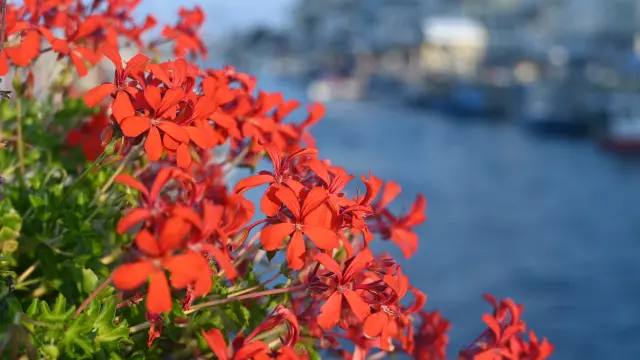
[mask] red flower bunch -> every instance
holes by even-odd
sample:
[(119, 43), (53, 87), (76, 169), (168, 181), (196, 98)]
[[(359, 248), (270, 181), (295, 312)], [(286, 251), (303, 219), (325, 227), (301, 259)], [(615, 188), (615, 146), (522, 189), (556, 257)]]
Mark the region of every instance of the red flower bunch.
[[(116, 233), (133, 237), (132, 243), (123, 248), (123, 261), (115, 267), (109, 279), (121, 293), (123, 307), (137, 306), (143, 298), (149, 330), (149, 347), (169, 325), (200, 326), (198, 333), (218, 359), (306, 359), (306, 344), (347, 359), (363, 359), (399, 351), (419, 359), (444, 359), (449, 323), (438, 313), (423, 310), (428, 297), (412, 285), (399, 264), (388, 255), (374, 252), (375, 239), (393, 241), (408, 260), (418, 251), (419, 243), (415, 228), (425, 221), (426, 198), (419, 194), (407, 213), (395, 214), (388, 207), (402, 189), (395, 181), (384, 182), (372, 174), (359, 176), (363, 190), (351, 195), (344, 191), (356, 177), (321, 156), (308, 129), (322, 118), (326, 109), (320, 104), (308, 105), (308, 116), (301, 123), (289, 122), (289, 115), (300, 105), (296, 100), (285, 100), (281, 94), (258, 91), (256, 79), (231, 67), (204, 70), (183, 57), (206, 56), (206, 49), (197, 33), (205, 18), (202, 9), (180, 10), (178, 24), (163, 29), (162, 38), (151, 44), (173, 43), (176, 59), (157, 63), (141, 52), (125, 62), (120, 53), (121, 40), (141, 46), (141, 35), (157, 23), (151, 16), (137, 25), (132, 13), (139, 1), (119, 0), (69, 1), (65, 0), (27, 1), (20, 7), (7, 7), (7, 35), (22, 37), (19, 43), (0, 54), (0, 75), (8, 72), (9, 64), (25, 68), (44, 51), (55, 51), (61, 60), (68, 58), (80, 77), (104, 55), (114, 66), (114, 78), (83, 94), (88, 107), (102, 106), (100, 113), (67, 135), (69, 145), (81, 145), (88, 160), (98, 159), (103, 151), (111, 151), (112, 161), (120, 161), (112, 181), (125, 186), (119, 190), (132, 193), (135, 203), (118, 218)], [(554, 347), (530, 333), (528, 342), (520, 337), (526, 328), (520, 317), (523, 308), (508, 300), (500, 302), (488, 298), (495, 308), (494, 314), (482, 317), (489, 328), (459, 356), (463, 359), (546, 359)], [(264, 311), (266, 318), (246, 337), (244, 325), (232, 338), (221, 324), (202, 327), (196, 320), (200, 311), (235, 302)], [(267, 264), (280, 254), (286, 259), (278, 268), (285, 282), (269, 290), (272, 279), (238, 290), (244, 283), (258, 279), (254, 266)], [(242, 178), (230, 189), (227, 176), (232, 167), (253, 167), (267, 157), (272, 168)], [(258, 214), (255, 205), (243, 196), (249, 191), (261, 192)], [(173, 317), (174, 308), (181, 308), (184, 316)], [(51, 45), (40, 50), (41, 36)]]

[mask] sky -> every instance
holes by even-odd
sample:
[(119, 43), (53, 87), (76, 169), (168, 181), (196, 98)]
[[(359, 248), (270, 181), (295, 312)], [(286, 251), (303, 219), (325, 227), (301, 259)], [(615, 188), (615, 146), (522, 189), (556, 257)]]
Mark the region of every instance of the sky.
[(281, 26), (287, 22), (291, 7), (295, 0), (143, 0), (138, 12), (140, 14), (153, 14), (162, 24), (175, 22), (177, 11), (182, 6), (189, 8), (198, 3), (205, 11), (207, 15), (207, 22), (203, 32), (215, 37), (222, 36), (231, 31), (261, 24)]

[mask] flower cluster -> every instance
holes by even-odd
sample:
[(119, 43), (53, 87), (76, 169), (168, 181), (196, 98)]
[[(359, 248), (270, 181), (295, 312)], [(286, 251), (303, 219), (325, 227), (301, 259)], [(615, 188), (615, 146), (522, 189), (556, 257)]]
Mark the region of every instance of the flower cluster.
[[(67, 136), (69, 146), (81, 146), (87, 159), (102, 161), (109, 150), (110, 162), (119, 162), (113, 181), (135, 201), (118, 221), (115, 233), (133, 238), (108, 280), (118, 289), (122, 308), (141, 306), (143, 298), (149, 329), (149, 347), (161, 336), (167, 320), (183, 326), (196, 325), (199, 311), (235, 301), (263, 309), (267, 315), (246, 337), (243, 330), (231, 337), (223, 326), (211, 324), (197, 331), (218, 359), (296, 359), (309, 357), (305, 344), (348, 359), (365, 359), (373, 353), (401, 352), (419, 359), (445, 359), (449, 323), (438, 313), (424, 310), (428, 297), (410, 283), (401, 266), (391, 255), (375, 253), (375, 242), (388, 240), (397, 245), (407, 260), (417, 253), (419, 242), (414, 229), (425, 221), (426, 199), (418, 194), (407, 213), (395, 214), (389, 206), (402, 190), (395, 181), (383, 181), (370, 173), (359, 177), (362, 191), (347, 195), (346, 189), (356, 177), (322, 157), (308, 128), (323, 118), (326, 109), (318, 103), (307, 106), (308, 117), (299, 123), (288, 120), (301, 103), (283, 98), (282, 94), (258, 90), (256, 79), (229, 66), (222, 69), (203, 69), (188, 60), (208, 53), (197, 32), (205, 20), (201, 9), (180, 9), (178, 24), (163, 29), (161, 37), (146, 48), (141, 36), (157, 24), (150, 15), (139, 25), (131, 13), (140, 1), (120, 0), (94, 0), (88, 4), (73, 0), (29, 0), (22, 7), (8, 6), (6, 11), (8, 44), (0, 56), (0, 76), (8, 73), (11, 67), (27, 68), (44, 52), (56, 52), (60, 61), (69, 61), (81, 78), (104, 57), (115, 66), (113, 78), (82, 95), (87, 105), (101, 110)], [(463, 359), (545, 359), (552, 353), (552, 345), (530, 333), (528, 342), (520, 337), (526, 328), (518, 316), (523, 309), (509, 300), (498, 303), (490, 298), (496, 309), (494, 314), (482, 317), (489, 329), (459, 356)], [(235, 288), (256, 275), (254, 265), (268, 263), (280, 254), (285, 257), (277, 275), (287, 277), (283, 284), (268, 290), (271, 279), (226, 298), (211, 298), (214, 288)], [(233, 167), (254, 168), (264, 158), (271, 167), (241, 179), (231, 188), (227, 176)], [(155, 61), (144, 53), (166, 43), (172, 43), (175, 60)], [(141, 50), (125, 63), (119, 50), (123, 40)], [(256, 206), (244, 196), (249, 191), (262, 195)], [(167, 317), (178, 306), (185, 317)], [(43, 38), (50, 46), (40, 49)], [(282, 294), (275, 306), (271, 300)], [(228, 152), (219, 153), (228, 144)]]

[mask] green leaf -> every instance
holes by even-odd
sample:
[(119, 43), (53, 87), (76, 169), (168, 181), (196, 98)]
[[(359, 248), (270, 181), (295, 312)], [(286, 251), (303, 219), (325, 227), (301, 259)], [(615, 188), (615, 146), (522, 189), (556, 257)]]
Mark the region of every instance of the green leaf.
[(97, 288), (98, 284), (98, 278), (96, 274), (90, 269), (82, 269), (82, 290), (87, 293), (91, 293), (92, 292)]
[(237, 325), (240, 329), (244, 329), (249, 325), (249, 321), (251, 317), (251, 312), (239, 302), (237, 301), (229, 304), (229, 305), (224, 311), (225, 315)]
[(97, 331), (97, 335), (94, 340), (98, 346), (105, 346), (109, 348), (116, 348), (122, 340), (123, 341), (130, 342), (129, 335), (129, 328), (126, 320), (116, 325), (114, 324), (114, 320), (116, 312), (116, 301), (113, 299), (106, 299), (105, 304), (102, 306), (98, 315), (93, 323), (93, 328)]
[(60, 351), (57, 346), (53, 345), (45, 345), (41, 347), (41, 351), (45, 354), (46, 358), (51, 359), (57, 359), (60, 355)]

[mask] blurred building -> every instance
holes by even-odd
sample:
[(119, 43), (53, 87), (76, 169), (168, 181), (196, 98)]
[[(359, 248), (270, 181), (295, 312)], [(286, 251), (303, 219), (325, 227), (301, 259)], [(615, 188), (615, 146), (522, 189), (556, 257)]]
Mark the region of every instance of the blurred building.
[(293, 14), (292, 45), (300, 55), (306, 59), (306, 64), (311, 68), (329, 68), (333, 71), (342, 72), (353, 71), (361, 56), (368, 58), (384, 59), (390, 67), (399, 67), (397, 59), (405, 64), (410, 62), (412, 48), (416, 50), (422, 40), (421, 23), (425, 9), (425, 1), (417, 0), (300, 0), (294, 10)]

